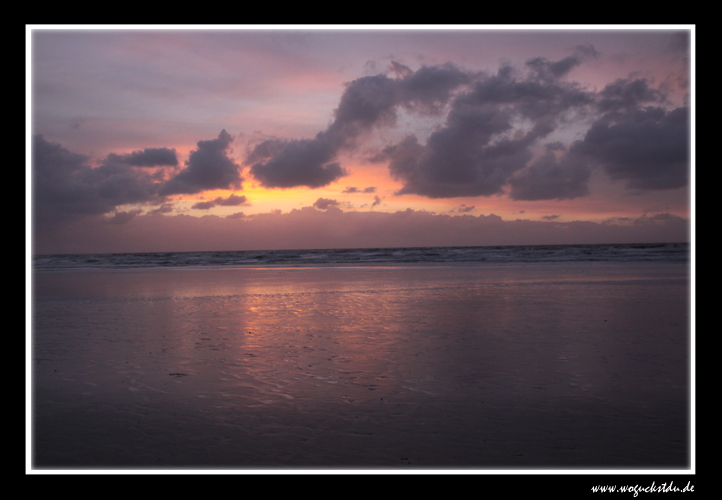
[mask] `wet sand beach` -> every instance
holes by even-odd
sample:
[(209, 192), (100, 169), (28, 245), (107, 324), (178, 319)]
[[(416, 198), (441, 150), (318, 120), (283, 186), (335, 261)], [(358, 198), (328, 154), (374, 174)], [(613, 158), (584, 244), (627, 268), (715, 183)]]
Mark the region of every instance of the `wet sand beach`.
[(608, 469), (687, 468), (689, 463), (689, 359), (690, 353), (689, 266), (681, 264), (578, 264), (565, 264), (198, 269), (49, 272), (33, 274), (32, 349), (33, 399), (33, 465), (38, 468), (297, 468)]

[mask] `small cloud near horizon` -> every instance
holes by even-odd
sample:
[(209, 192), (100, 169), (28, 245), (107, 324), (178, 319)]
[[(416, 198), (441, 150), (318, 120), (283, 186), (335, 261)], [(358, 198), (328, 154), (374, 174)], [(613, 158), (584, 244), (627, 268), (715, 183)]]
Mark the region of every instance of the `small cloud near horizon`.
[(317, 209), (322, 210), (326, 210), (331, 207), (337, 207), (341, 204), (337, 200), (324, 198), (318, 198), (312, 206)]
[(206, 210), (210, 209), (216, 206), (250, 206), (250, 203), (247, 202), (247, 196), (239, 196), (232, 194), (227, 198), (218, 197), (211, 201), (199, 202), (195, 203), (191, 208), (195, 209)]
[(345, 188), (342, 192), (342, 194), (366, 193), (372, 193), (376, 192), (376, 187), (369, 187), (362, 189), (358, 189), (360, 188), (350, 186), (350, 187)]

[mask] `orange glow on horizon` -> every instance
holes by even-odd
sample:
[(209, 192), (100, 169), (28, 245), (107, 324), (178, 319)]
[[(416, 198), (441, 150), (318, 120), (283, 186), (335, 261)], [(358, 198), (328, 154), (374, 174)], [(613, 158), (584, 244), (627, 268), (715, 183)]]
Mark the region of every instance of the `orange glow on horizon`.
[[(329, 185), (314, 189), (303, 186), (285, 189), (267, 189), (251, 176), (247, 167), (241, 169), (243, 184), (240, 190), (217, 189), (190, 195), (179, 195), (171, 197), (175, 209), (167, 215), (182, 214), (198, 217), (209, 215), (224, 217), (241, 212), (248, 216), (271, 213), (279, 210), (283, 213), (312, 206), (320, 198), (334, 200), (337, 208), (345, 212), (352, 211), (397, 212), (409, 209), (450, 216), (482, 216), (496, 215), (507, 221), (520, 220), (566, 222), (581, 221), (598, 222), (612, 221), (623, 223), (625, 218), (631, 220), (641, 217), (645, 214), (666, 213), (686, 218), (690, 217), (689, 205), (683, 206), (673, 201), (650, 202), (648, 207), (640, 208), (638, 193), (632, 195), (620, 184), (592, 189), (592, 194), (569, 200), (540, 200), (534, 201), (514, 200), (504, 195), (433, 199), (415, 194), (395, 195), (403, 186), (403, 182), (392, 180), (386, 163), (360, 162), (350, 156), (338, 159), (349, 174)], [(246, 198), (246, 204), (233, 206), (216, 205), (206, 209), (192, 208), (196, 203), (228, 198), (232, 195)], [(175, 147), (179, 157), (180, 168), (184, 168), (184, 157), (197, 147), (185, 145)], [(602, 174), (595, 174), (596, 182), (601, 186)], [(235, 162), (242, 166), (242, 160), (233, 154)], [(355, 188), (355, 192), (344, 192), (350, 188)]]

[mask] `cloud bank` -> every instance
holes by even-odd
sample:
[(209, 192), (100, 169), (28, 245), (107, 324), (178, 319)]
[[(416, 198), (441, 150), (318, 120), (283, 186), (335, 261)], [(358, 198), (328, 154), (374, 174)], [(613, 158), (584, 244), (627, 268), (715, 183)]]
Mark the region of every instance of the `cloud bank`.
[[(41, 135), (32, 136), (34, 218), (36, 223), (43, 225), (57, 223), (80, 216), (107, 214), (124, 205), (149, 203), (159, 205), (167, 202), (167, 196), (177, 194), (193, 194), (212, 189), (241, 188), (242, 178), (239, 172), (239, 166), (228, 155), (233, 138), (223, 129), (217, 139), (197, 142), (198, 148), (191, 152), (185, 168), (174, 174), (178, 167), (176, 151), (168, 148), (151, 148), (122, 155), (111, 153), (94, 168), (89, 157), (71, 152), (59, 144), (47, 140)], [(214, 204), (225, 205), (246, 203), (245, 197), (232, 196), (225, 200), (215, 200)], [(170, 178), (165, 180), (170, 171)]]
[(35, 242), (37, 253), (136, 252), (289, 249), (320, 248), (355, 248), (556, 244), (633, 243), (689, 241), (689, 220), (663, 213), (621, 221), (590, 222), (586, 221), (560, 222), (551, 217), (549, 221), (505, 220), (493, 214), (476, 216), (439, 214), (410, 210), (394, 212), (346, 212), (330, 204), (325, 210), (307, 207), (286, 213), (270, 213), (222, 217), (211, 215), (200, 217), (185, 215), (135, 215), (130, 222), (120, 225), (107, 224), (102, 216), (83, 221), (76, 220), (63, 229), (52, 227)]

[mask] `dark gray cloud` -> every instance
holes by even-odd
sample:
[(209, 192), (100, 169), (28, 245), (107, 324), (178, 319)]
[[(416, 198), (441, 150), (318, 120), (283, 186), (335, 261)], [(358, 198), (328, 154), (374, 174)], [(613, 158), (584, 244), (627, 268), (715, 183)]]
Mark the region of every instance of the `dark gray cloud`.
[[(384, 149), (372, 161), (387, 161), (392, 178), (404, 183), (397, 195), (414, 194), (435, 198), (502, 195), (509, 186), (511, 198), (519, 200), (560, 200), (589, 195), (588, 182), (595, 167), (602, 167), (611, 178), (626, 181), (628, 187), (634, 189), (674, 189), (688, 184), (689, 146), (689, 118), (687, 108), (668, 110), (659, 106), (667, 103), (666, 95), (643, 78), (619, 79), (595, 93), (563, 78), (586, 57), (597, 57), (593, 47), (577, 47), (576, 54), (555, 62), (538, 57), (527, 61), (525, 72), (504, 65), (492, 76), (480, 75), (468, 89), (455, 95), (444, 126), (434, 131), (423, 145), (413, 134)], [(542, 141), (570, 121), (582, 117), (593, 122), (583, 139), (566, 146), (558, 140), (546, 145), (547, 152), (539, 156)]]
[(272, 158), (282, 152), (282, 151), (289, 141), (280, 139), (266, 139), (254, 147), (252, 151), (248, 152), (244, 164), (251, 165), (261, 162), (262, 163)]
[(571, 149), (576, 154), (584, 156), (594, 163), (602, 166), (604, 170), (612, 179), (624, 181), (629, 189), (656, 190), (673, 189), (685, 186), (689, 183), (689, 144), (690, 136), (688, 107), (681, 107), (670, 111), (659, 107), (649, 107), (642, 109), (637, 109), (621, 114), (616, 112), (611, 118), (605, 117), (595, 122), (587, 132), (583, 140), (573, 144)]
[(143, 167), (166, 166), (178, 166), (178, 161), (175, 149), (161, 148), (145, 148), (147, 149), (132, 152), (131, 154), (119, 155), (111, 153), (106, 159), (106, 163), (124, 163), (128, 165)]
[(653, 105), (665, 103), (667, 97), (658, 89), (654, 89), (646, 79), (618, 79), (593, 96), (596, 118), (582, 140), (573, 142), (568, 149), (561, 143), (555, 142), (547, 145), (547, 152), (509, 179), (511, 199), (532, 200), (565, 199), (583, 196), (589, 194), (588, 182), (593, 168), (600, 167), (613, 179), (625, 181), (629, 188), (640, 190), (674, 189), (687, 185), (689, 161), (689, 118), (687, 108), (667, 109)]
[(592, 44), (579, 44), (574, 47), (574, 50), (577, 55), (583, 58), (590, 58), (597, 59), (601, 55)]
[(249, 206), (248, 199), (244, 196), (240, 196), (232, 194), (226, 198), (217, 197), (215, 200), (205, 201), (199, 201), (198, 203), (194, 203), (192, 207), (198, 210), (209, 210), (216, 206), (228, 207)]
[(591, 43), (584, 45), (578, 45), (573, 48), (573, 54), (566, 57), (558, 61), (551, 61), (542, 57), (530, 58), (526, 63), (527, 68), (532, 71), (532, 78), (547, 80), (555, 80), (565, 77), (574, 68), (582, 64), (585, 59), (597, 59), (600, 54)]
[(563, 80), (564, 71), (549, 69), (557, 64), (544, 60), (534, 63), (532, 59), (529, 71), (523, 72), (509, 65), (502, 66), (494, 75), (478, 79), (471, 91), (463, 94), (456, 100), (455, 107), (458, 111), (482, 107), (489, 109), (502, 110), (515, 116), (535, 120), (561, 120), (564, 113), (593, 103), (593, 95), (575, 83)]
[[(227, 150), (232, 139), (224, 130), (216, 140), (198, 142), (198, 150), (191, 153), (186, 169), (165, 183), (164, 175), (138, 168), (148, 166), (172, 167), (177, 161), (175, 150), (165, 148), (151, 148), (125, 155), (109, 154), (98, 167), (91, 167), (90, 158), (69, 151), (59, 144), (45, 140), (40, 134), (32, 138), (34, 218), (36, 223), (47, 225), (77, 217), (117, 213), (106, 223), (113, 224), (125, 224), (134, 218), (137, 211), (117, 211), (118, 207), (131, 204), (161, 204), (160, 208), (150, 211), (150, 215), (172, 211), (172, 206), (166, 202), (165, 195), (191, 190), (195, 192), (206, 188), (225, 187), (241, 181), (236, 166), (227, 156)], [(225, 199), (219, 198), (209, 203), (234, 206), (247, 203), (246, 197), (233, 195)]]
[(423, 66), (415, 72), (406, 74), (403, 78), (395, 80), (398, 90), (398, 102), (406, 108), (417, 111), (436, 112), (452, 98), (452, 92), (460, 87), (473, 81), (474, 75), (450, 63), (442, 65), (430, 66)]
[(338, 201), (331, 199), (323, 198), (319, 198), (314, 202), (313, 207), (322, 210), (326, 210), (331, 207), (335, 207), (339, 205)]
[[(326, 133), (319, 133), (315, 139), (282, 141), (271, 139), (259, 144), (252, 152), (250, 158), (262, 160), (252, 165), (251, 170), (252, 175), (266, 188), (290, 188), (300, 186), (306, 186), (312, 188), (317, 188), (330, 184), (349, 173), (337, 162), (333, 161), (338, 147)], [(275, 155), (267, 152), (276, 149), (279, 145), (283, 146)]]
[(391, 61), (390, 66), (390, 70), (394, 73), (397, 78), (402, 78), (412, 74), (413, 70), (407, 66), (402, 64), (395, 61)]
[(537, 77), (544, 80), (554, 80), (563, 77), (573, 68), (581, 63), (581, 59), (577, 56), (569, 56), (567, 57), (555, 62), (550, 61), (544, 58), (533, 58), (526, 63), (532, 70)]
[(110, 212), (120, 205), (146, 202), (157, 198), (157, 184), (147, 173), (139, 172), (125, 164), (105, 164), (95, 168), (90, 167), (88, 157), (72, 153), (59, 144), (46, 141), (41, 135), (35, 135), (32, 140), (34, 215), (38, 223), (52, 223), (68, 217), (105, 214)]
[(217, 197), (214, 201), (217, 205), (222, 206), (250, 206), (246, 196), (239, 196), (234, 194), (230, 194), (228, 198)]
[(164, 195), (183, 194), (193, 194), (212, 189), (240, 189), (243, 180), (239, 172), (239, 166), (228, 155), (233, 138), (225, 129), (220, 132), (218, 138), (210, 140), (202, 140), (197, 143), (198, 148), (191, 152), (185, 168), (163, 185), (160, 190), (160, 194)]
[(599, 92), (597, 105), (601, 112), (607, 113), (628, 111), (636, 109), (643, 105), (647, 105), (655, 103), (660, 104), (664, 102), (665, 96), (658, 90), (653, 88), (646, 79), (641, 78), (637, 79), (619, 79), (612, 83), (605, 86), (603, 90)]
[(72, 153), (57, 143), (46, 141), (42, 135), (33, 135), (32, 140), (33, 172), (35, 181), (48, 182), (59, 182), (63, 183), (70, 177), (79, 172), (89, 168), (88, 162), (89, 158), (83, 155)]
[(197, 202), (190, 208), (204, 210), (208, 210), (216, 206), (248, 206), (251, 204), (247, 202), (247, 196), (239, 196), (232, 194), (227, 198), (218, 197), (213, 200), (209, 201)]
[(409, 136), (399, 143), (386, 149), (385, 154), (389, 161), (390, 173), (394, 179), (403, 181), (404, 185), (396, 194), (417, 194), (433, 198), (445, 198), (499, 194), (513, 173), (523, 168), (532, 157), (530, 147), (537, 138), (547, 134), (545, 127), (535, 128), (515, 139), (502, 138), (491, 144), (492, 137), (510, 128), (506, 117), (499, 113), (479, 111), (475, 113), (468, 113), (457, 121), (452, 116), (447, 127), (432, 134), (423, 147), (414, 136)]
[(583, 60), (589, 58), (597, 59), (600, 54), (590, 43), (586, 45), (577, 45), (574, 49), (574, 54), (566, 57), (558, 61), (550, 61), (545, 58), (538, 57), (528, 60), (526, 64), (533, 72), (537, 78), (544, 80), (555, 80), (566, 76), (573, 68), (582, 64)]
[(433, 112), (448, 102), (455, 88), (470, 82), (471, 76), (466, 72), (450, 64), (431, 67), (423, 67), (414, 72), (402, 65), (396, 64), (393, 68), (398, 78), (391, 78), (382, 74), (360, 78), (347, 84), (332, 122), (326, 130), (318, 133), (314, 139), (291, 140), (269, 139), (258, 144), (249, 154), (244, 163), (251, 166), (251, 174), (266, 188), (289, 188), (299, 186), (317, 188), (330, 184), (348, 174), (335, 159), (342, 149), (353, 148), (360, 136), (377, 127), (395, 125), (399, 107), (425, 112)]
[(334, 120), (327, 130), (327, 136), (331, 139), (331, 143), (337, 148), (351, 144), (354, 139), (364, 132), (376, 126), (391, 125), (395, 124), (397, 116), (395, 108), (399, 101), (397, 81), (384, 75), (377, 75), (359, 78), (348, 84), (334, 113)]
[(198, 202), (192, 205), (192, 209), (204, 210), (208, 210), (216, 206), (216, 205), (214, 201), (201, 201), (203, 202)]
[[(593, 96), (578, 86), (559, 79), (581, 62), (580, 56), (571, 56), (561, 61), (551, 62), (541, 58), (528, 61), (528, 72), (520, 73), (510, 66), (504, 66), (493, 76), (480, 76), (468, 91), (461, 93), (454, 99), (444, 127), (432, 133), (424, 146), (413, 136), (385, 149), (377, 159), (388, 159), (391, 176), (405, 184), (396, 194), (416, 194), (434, 198), (499, 195), (513, 175), (526, 167), (533, 157), (532, 147), (555, 130), (570, 113), (583, 111), (594, 104)], [(542, 173), (541, 163), (535, 172)]]
[(589, 194), (588, 181), (591, 175), (591, 169), (586, 161), (577, 155), (571, 154), (564, 154), (560, 161), (553, 151), (555, 144), (550, 149), (519, 175), (510, 180), (511, 189), (510, 198), (517, 200), (531, 200), (571, 199)]
[(376, 187), (371, 186), (363, 189), (358, 189), (360, 188), (350, 186), (350, 187), (345, 188), (342, 192), (344, 194), (365, 193), (373, 193), (376, 191)]

